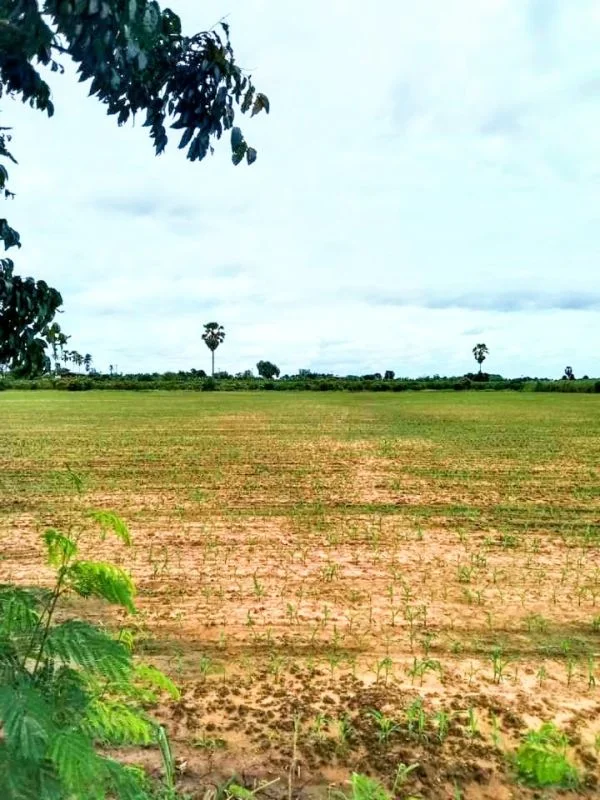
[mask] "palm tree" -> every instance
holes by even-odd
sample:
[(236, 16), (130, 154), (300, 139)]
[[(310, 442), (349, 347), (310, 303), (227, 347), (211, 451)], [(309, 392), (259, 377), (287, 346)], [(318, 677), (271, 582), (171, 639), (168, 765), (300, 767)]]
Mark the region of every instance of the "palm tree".
[(61, 358), (64, 364), (64, 369), (67, 370), (67, 365), (71, 360), (71, 352), (66, 350), (67, 349), (62, 349), (61, 352)]
[(486, 357), (489, 352), (487, 345), (483, 343), (479, 343), (473, 348), (472, 352), (475, 359), (479, 365), (479, 373), (483, 372), (482, 371), (482, 364)]
[(91, 354), (87, 353), (83, 358), (83, 362), (86, 373), (89, 373), (91, 366), (92, 362), (92, 358)]
[(80, 369), (83, 364), (84, 360), (83, 356), (77, 351), (72, 351), (70, 355), (71, 359), (75, 366), (79, 368), (79, 375), (80, 373)]
[(225, 331), (223, 327), (216, 322), (209, 322), (204, 325), (204, 331), (202, 338), (207, 346), (211, 350), (212, 360), (212, 369), (211, 374), (214, 379), (214, 354), (216, 349), (223, 341), (225, 337)]
[(53, 358), (55, 362), (54, 369), (55, 373), (59, 374), (59, 350), (62, 355), (65, 351), (64, 349), (67, 342), (70, 337), (65, 335), (62, 331), (58, 323), (54, 322), (48, 329), (46, 335), (47, 339), (51, 346)]

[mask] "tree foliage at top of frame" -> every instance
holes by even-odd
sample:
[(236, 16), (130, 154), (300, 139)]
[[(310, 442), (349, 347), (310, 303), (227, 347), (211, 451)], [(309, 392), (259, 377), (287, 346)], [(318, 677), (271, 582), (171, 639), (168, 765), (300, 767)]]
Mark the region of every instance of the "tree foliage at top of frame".
[[(44, 70), (63, 72), (63, 58), (70, 58), (76, 65), (80, 81), (89, 81), (89, 92), (104, 104), (120, 125), (142, 113), (157, 155), (167, 146), (169, 129), (177, 132), (180, 147), (191, 161), (203, 160), (225, 132), (229, 131), (233, 164), (245, 161), (251, 165), (257, 158), (256, 150), (248, 145), (240, 128), (234, 125), (236, 112), (255, 114), (269, 110), (269, 99), (255, 89), (250, 76), (236, 64), (226, 23), (191, 36), (184, 36), (179, 16), (151, 0), (0, 0), (0, 98), (16, 97), (52, 117), (54, 107)], [(63, 301), (58, 291), (41, 281), (16, 277), (12, 260), (0, 258), (0, 363), (8, 363), (18, 374), (33, 374), (47, 370), (47, 336), (50, 323)], [(9, 198), (7, 163), (16, 161), (9, 150), (10, 135), (6, 127), (0, 129), (0, 193)], [(0, 239), (6, 249), (20, 246), (20, 235), (5, 218), (0, 218)]]

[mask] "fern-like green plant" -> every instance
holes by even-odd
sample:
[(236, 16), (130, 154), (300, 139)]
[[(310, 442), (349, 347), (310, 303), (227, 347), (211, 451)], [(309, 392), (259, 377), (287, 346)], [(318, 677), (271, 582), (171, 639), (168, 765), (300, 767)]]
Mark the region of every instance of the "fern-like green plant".
[(574, 765), (567, 758), (568, 738), (552, 723), (544, 723), (538, 730), (528, 732), (514, 755), (514, 759), (518, 774), (521, 780), (529, 785), (536, 787), (562, 787), (571, 788), (576, 787), (579, 781), (578, 773)]
[(374, 779), (361, 773), (352, 773), (349, 793), (339, 791), (335, 793), (338, 800), (392, 800), (392, 794)]
[[(134, 585), (129, 575), (114, 564), (78, 559), (80, 541), (86, 529), (66, 534), (50, 528), (43, 535), (49, 564), (57, 570), (53, 589), (22, 588), (11, 585), (0, 586), (0, 797), (4, 800), (144, 800), (155, 796), (154, 789), (144, 771), (101, 754), (98, 745), (158, 744), (163, 756), (171, 754), (163, 730), (146, 715), (141, 704), (156, 697), (155, 692), (164, 690), (177, 697), (177, 688), (157, 669), (133, 664), (130, 636), (116, 637), (96, 624), (56, 614), (67, 596), (97, 597), (134, 613)], [(131, 541), (127, 526), (117, 515), (94, 511), (89, 517), (99, 525), (103, 537), (112, 532), (128, 546)], [(167, 795), (175, 797), (171, 757), (165, 761)]]

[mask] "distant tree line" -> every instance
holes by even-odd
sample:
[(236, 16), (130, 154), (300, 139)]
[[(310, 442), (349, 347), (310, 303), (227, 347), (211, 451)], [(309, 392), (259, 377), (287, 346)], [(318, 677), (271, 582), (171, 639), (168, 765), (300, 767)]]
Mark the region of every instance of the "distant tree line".
[(503, 391), (600, 393), (600, 379), (553, 379), (530, 377), (507, 379), (499, 375), (475, 372), (466, 375), (445, 377), (440, 375), (424, 376), (415, 379), (404, 377), (391, 377), (392, 372), (340, 376), (303, 369), (292, 375), (280, 375), (267, 368), (267, 375), (256, 376), (250, 369), (234, 374), (216, 370), (213, 377), (200, 368), (187, 371), (122, 374), (113, 369), (113, 374), (91, 371), (85, 375), (78, 375), (69, 371), (49, 374), (35, 379), (23, 379), (9, 373), (0, 376), (0, 389), (51, 389), (71, 391), (102, 390), (126, 390), (137, 391), (160, 390), (217, 391), (296, 391), (393, 392), (418, 391)]
[[(109, 389), (138, 391), (147, 390), (244, 391), (337, 391), (358, 392), (449, 391), (483, 390), (488, 391), (571, 392), (600, 393), (600, 380), (584, 378), (576, 380), (572, 366), (566, 366), (561, 380), (526, 377), (507, 379), (498, 374), (490, 374), (482, 371), (482, 366), (490, 351), (485, 343), (478, 343), (471, 349), (479, 371), (460, 376), (444, 377), (437, 374), (413, 379), (406, 377), (397, 378), (394, 370), (356, 375), (337, 376), (331, 373), (314, 372), (309, 369), (299, 369), (296, 374), (281, 374), (279, 367), (270, 360), (259, 360), (256, 365), (257, 376), (249, 369), (232, 374), (224, 370), (215, 371), (215, 353), (226, 337), (225, 328), (217, 322), (205, 323), (202, 339), (211, 353), (211, 371), (209, 376), (202, 368), (179, 371), (121, 374), (116, 365), (111, 364), (107, 375), (92, 368), (92, 356), (65, 349), (70, 337), (64, 335), (57, 324), (53, 324), (49, 338), (54, 362), (48, 359), (46, 373), (39, 377), (26, 379), (17, 371), (0, 373), (0, 389), (22, 388), (79, 391)], [(69, 364), (75, 366), (77, 373), (69, 369)], [(86, 374), (81, 374), (82, 367)]]

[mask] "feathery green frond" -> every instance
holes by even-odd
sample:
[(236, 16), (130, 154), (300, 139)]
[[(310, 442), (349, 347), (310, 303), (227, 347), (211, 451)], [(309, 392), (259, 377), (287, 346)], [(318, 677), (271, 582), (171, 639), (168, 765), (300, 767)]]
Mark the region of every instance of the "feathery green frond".
[(54, 529), (47, 529), (43, 535), (43, 539), (46, 545), (48, 557), (48, 563), (54, 566), (60, 566), (67, 563), (77, 552), (77, 545), (73, 540)]
[(88, 734), (101, 743), (114, 745), (127, 744), (147, 745), (156, 740), (156, 726), (143, 716), (140, 712), (129, 707), (125, 703), (108, 700), (96, 700), (90, 705), (84, 724), (84, 728)]
[(141, 768), (131, 765), (125, 765), (109, 758), (103, 758), (104, 769), (108, 777), (108, 788), (121, 800), (150, 800), (154, 795), (150, 793), (150, 787), (148, 777)]
[(75, 664), (93, 673), (99, 673), (107, 678), (116, 680), (123, 679), (131, 669), (131, 655), (125, 646), (91, 624), (80, 620), (69, 620), (50, 629), (46, 643), (46, 649), (49, 656), (58, 659), (67, 665)]
[(0, 685), (11, 684), (16, 680), (21, 671), (20, 656), (14, 642), (5, 637), (0, 637)]
[(131, 537), (127, 525), (118, 515), (113, 512), (107, 511), (91, 511), (88, 516), (100, 525), (104, 539), (107, 533), (112, 532), (127, 545), (131, 545)]
[(32, 633), (39, 624), (38, 599), (34, 592), (14, 587), (1, 587), (0, 592), (0, 635), (19, 635)]
[(135, 643), (135, 639), (133, 631), (126, 629), (122, 629), (119, 634), (118, 640), (132, 653), (134, 648)]
[(173, 681), (161, 671), (150, 665), (140, 664), (135, 666), (134, 671), (134, 680), (138, 681), (144, 685), (167, 692), (173, 699), (179, 699), (180, 695), (180, 691)]
[(58, 666), (50, 662), (46, 677), (44, 669), (37, 677), (37, 686), (53, 699), (53, 711), (54, 719), (57, 725), (72, 725), (75, 719), (82, 718), (87, 713), (87, 709), (90, 703), (90, 678), (82, 672), (64, 665)]
[(48, 744), (55, 732), (55, 727), (53, 723), (51, 707), (47, 704), (41, 695), (32, 685), (22, 682), (12, 686), (8, 685), (0, 686), (0, 719), (6, 743), (9, 750), (30, 762), (39, 763), (45, 756)]
[(40, 764), (40, 769), (37, 775), (39, 790), (35, 800), (64, 800), (64, 788), (61, 784), (56, 772), (50, 761)]
[(102, 761), (96, 753), (89, 738), (76, 730), (63, 730), (52, 740), (48, 753), (60, 779), (70, 794), (90, 800), (106, 797), (102, 787), (103, 768)]
[(55, 794), (41, 794), (40, 789), (41, 782), (39, 773), (31, 769), (31, 762), (21, 758), (7, 747), (6, 742), (0, 740), (0, 797), (21, 800), (38, 800), (42, 797), (46, 800), (62, 800), (65, 795)]
[(134, 585), (128, 573), (116, 566), (102, 562), (76, 561), (68, 569), (66, 573), (66, 580), (71, 589), (84, 598), (93, 596), (102, 598), (112, 603), (120, 605), (132, 613), (136, 613), (133, 599), (135, 592)]

